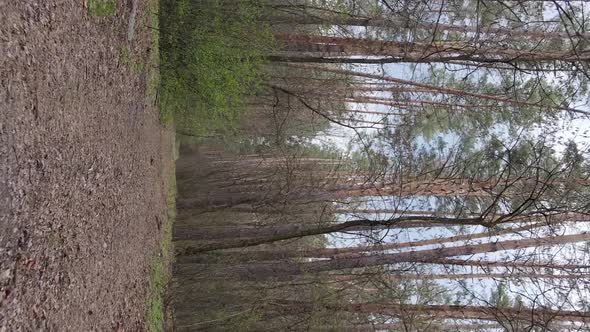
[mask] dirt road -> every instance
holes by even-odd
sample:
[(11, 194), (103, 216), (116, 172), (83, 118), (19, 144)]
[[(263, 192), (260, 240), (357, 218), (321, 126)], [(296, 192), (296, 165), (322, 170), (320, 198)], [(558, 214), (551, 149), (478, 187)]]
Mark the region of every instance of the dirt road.
[[(83, 0), (52, 0), (24, 1), (0, 0), (0, 331), (91, 331), (135, 331), (143, 329), (144, 306), (151, 259), (158, 249), (159, 229), (165, 211), (166, 171), (170, 158), (171, 135), (159, 125), (157, 110), (146, 96), (146, 75), (150, 38), (146, 27), (141, 23), (147, 7), (144, 0), (140, 1), (137, 30), (131, 44), (126, 41), (127, 21), (131, 8), (125, 1), (119, 1), (115, 14), (101, 18), (89, 15)], [(133, 67), (126, 60), (125, 48), (137, 62)]]

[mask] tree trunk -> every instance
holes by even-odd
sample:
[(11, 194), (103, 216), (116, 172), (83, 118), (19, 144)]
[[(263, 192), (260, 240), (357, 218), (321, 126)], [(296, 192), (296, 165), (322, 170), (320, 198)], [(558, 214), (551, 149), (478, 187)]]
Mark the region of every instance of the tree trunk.
[[(365, 219), (353, 220), (335, 224), (331, 223), (326, 225), (310, 224), (287, 225), (272, 227), (251, 228), (239, 227), (211, 227), (211, 231), (203, 231), (203, 227), (179, 226), (174, 228), (174, 241), (186, 240), (190, 242), (177, 242), (178, 245), (194, 244), (193, 253), (204, 252), (214, 250), (253, 246), (257, 245), (308, 236), (347, 231), (355, 231), (387, 228), (410, 223), (419, 223), (423, 225), (433, 224), (444, 225), (486, 225), (485, 220), (481, 218), (455, 218), (420, 216), (405, 216), (396, 218), (377, 220), (369, 220)], [(200, 245), (189, 240), (197, 238), (204, 240), (215, 238), (231, 238), (221, 243), (213, 243)], [(238, 237), (248, 235), (256, 237), (242, 239)]]
[[(332, 223), (320, 223), (298, 224), (257, 227), (215, 227), (175, 226), (173, 235), (178, 247), (188, 247), (187, 254), (226, 249), (255, 246), (260, 244), (269, 243), (308, 236), (348, 231), (367, 231), (394, 228), (425, 227), (467, 225), (479, 225), (487, 227), (498, 225), (502, 223), (525, 221), (533, 221), (542, 222), (548, 225), (570, 220), (579, 221), (588, 221), (588, 217), (584, 214), (568, 213), (558, 213), (551, 215), (502, 215), (491, 218), (484, 218), (477, 216), (461, 218), (457, 217), (433, 216), (404, 216), (393, 218), (377, 220), (359, 219), (336, 224)], [(198, 240), (218, 239), (228, 239), (223, 242), (202, 243)]]
[[(517, 272), (513, 273), (505, 272), (507, 273), (457, 273), (435, 274), (376, 274), (372, 276), (376, 279), (382, 279), (391, 281), (408, 280), (436, 280), (469, 279), (545, 279), (585, 279), (590, 277), (590, 274), (579, 273), (565, 274), (553, 274), (532, 272), (528, 273)], [(349, 281), (357, 281), (367, 277), (367, 275), (359, 274), (336, 274), (329, 277), (342, 282)]]
[(329, 25), (348, 26), (373, 27), (403, 29), (410, 29), (415, 28), (442, 31), (447, 31), (467, 33), (490, 34), (510, 37), (523, 37), (536, 38), (541, 40), (579, 38), (590, 39), (590, 33), (572, 33), (571, 35), (565, 32), (538, 30), (521, 30), (512, 28), (496, 27), (466, 26), (461, 26), (436, 22), (427, 22), (408, 19), (410, 18), (395, 16), (391, 18), (349, 17), (335, 16), (296, 15), (298, 16), (272, 16), (269, 19), (272, 24), (291, 24), (314, 25)]
[(390, 82), (400, 84), (413, 86), (421, 88), (426, 88), (437, 91), (442, 94), (447, 94), (461, 96), (465, 96), (505, 103), (524, 106), (543, 107), (550, 107), (558, 110), (562, 110), (586, 115), (590, 115), (590, 112), (573, 108), (554, 105), (550, 106), (507, 98), (499, 96), (472, 92), (456, 89), (436, 86), (431, 84), (417, 82), (396, 78), (389, 76), (366, 73), (349, 70), (301, 64), (285, 64), (292, 67), (329, 72), (339, 74), (346, 76), (354, 76)]
[(308, 35), (289, 33), (274, 33), (275, 39), (285, 42), (293, 46), (290, 50), (305, 52), (320, 52), (325, 54), (346, 55), (364, 55), (371, 56), (378, 55), (395, 57), (412, 61), (425, 60), (451, 61), (456, 60), (479, 62), (509, 62), (513, 63), (524, 62), (541, 62), (556, 61), (577, 62), (590, 60), (590, 56), (567, 51), (563, 52), (547, 49), (520, 49), (504, 47), (498, 48), (481, 46), (462, 41), (424, 43), (420, 42), (405, 42), (378, 40), (361, 38)]
[[(399, 317), (407, 315), (423, 315), (431, 318), (446, 319), (471, 319), (493, 321), (514, 321), (533, 322), (544, 326), (552, 321), (567, 322), (582, 322), (586, 323), (590, 322), (590, 313), (582, 311), (554, 310), (543, 308), (530, 308), (526, 307), (518, 308), (514, 308), (508, 307), (504, 308), (480, 306), (458, 305), (435, 305), (380, 303), (343, 303), (337, 304), (324, 304), (325, 308), (329, 310), (340, 311), (345, 311), (354, 313), (391, 315)], [(300, 301), (292, 301), (282, 300), (275, 303), (281, 307), (281, 310), (295, 310), (302, 313), (309, 312), (318, 304)]]
[[(511, 228), (471, 234), (459, 235), (432, 239), (393, 243), (389, 243), (367, 246), (363, 246), (344, 248), (307, 248), (299, 250), (293, 249), (284, 249), (276, 248), (264, 250), (254, 250), (240, 253), (252, 261), (259, 261), (278, 260), (292, 258), (336, 258), (357, 257), (361, 255), (365, 252), (376, 252), (394, 249), (399, 249), (429, 245), (471, 240), (488, 237), (522, 232), (545, 226), (545, 224), (532, 224), (515, 228)], [(204, 261), (204, 258), (197, 254), (197, 257), (181, 257), (177, 260), (182, 263), (199, 262)], [(242, 227), (227, 228), (227, 237), (241, 233)], [(239, 255), (239, 252), (220, 252), (215, 255), (216, 260), (224, 256), (232, 256)]]
[[(302, 263), (285, 262), (277, 263), (237, 265), (226, 269), (222, 267), (215, 272), (225, 278), (232, 276), (239, 279), (263, 280), (286, 277), (308, 274), (314, 274), (323, 272), (386, 265), (409, 262), (418, 263), (428, 263), (450, 257), (519, 249), (541, 246), (579, 242), (590, 240), (590, 233), (577, 234), (527, 239), (512, 240), (461, 246), (431, 249), (389, 254), (364, 256), (349, 258), (339, 258), (330, 260), (306, 262)], [(202, 270), (203, 266), (199, 264), (182, 264), (177, 266), (177, 273), (189, 275)]]

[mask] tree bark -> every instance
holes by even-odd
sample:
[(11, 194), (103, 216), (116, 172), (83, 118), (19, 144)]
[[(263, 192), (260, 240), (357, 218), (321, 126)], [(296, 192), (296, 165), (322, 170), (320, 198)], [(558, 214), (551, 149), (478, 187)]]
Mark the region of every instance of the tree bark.
[(586, 33), (580, 33), (569, 34), (565, 32), (538, 30), (520, 30), (512, 28), (496, 27), (468, 26), (461, 26), (436, 22), (427, 22), (409, 19), (402, 17), (387, 18), (375, 17), (357, 17), (325, 16), (298, 15), (296, 16), (273, 16), (269, 18), (270, 22), (276, 24), (326, 25), (350, 26), (407, 29), (415, 28), (442, 31), (499, 35), (511, 37), (526, 37), (535, 38), (543, 40), (552, 39), (558, 39), (581, 38), (590, 39), (590, 34)]
[(590, 56), (584, 53), (578, 54), (569, 51), (563, 52), (547, 49), (520, 49), (504, 47), (503, 48), (487, 47), (479, 45), (474, 45), (463, 41), (433, 42), (429, 43), (415, 42), (405, 42), (378, 40), (361, 38), (325, 36), (289, 33), (274, 33), (275, 38), (295, 47), (290, 50), (305, 52), (320, 52), (326, 54), (364, 55), (371, 56), (378, 55), (395, 57), (412, 61), (427, 60), (449, 61), (456, 60), (479, 62), (508, 62), (512, 63), (525, 62), (546, 62), (553, 61), (576, 62), (590, 60)]
[[(220, 277), (232, 276), (239, 279), (261, 280), (287, 278), (293, 276), (350, 269), (410, 262), (415, 263), (428, 263), (450, 257), (469, 255), (542, 246), (571, 243), (590, 240), (590, 233), (577, 234), (527, 239), (512, 240), (452, 247), (446, 247), (398, 253), (366, 256), (299, 263), (288, 262), (274, 263), (265, 263), (238, 265), (228, 268), (222, 267), (213, 273), (218, 273)], [(190, 275), (203, 269), (200, 264), (181, 264), (176, 267), (178, 273)]]
[(539, 107), (549, 107), (554, 109), (587, 115), (590, 115), (590, 112), (573, 108), (554, 105), (550, 106), (507, 98), (499, 96), (472, 92), (456, 89), (437, 86), (430, 84), (395, 78), (390, 76), (373, 74), (337, 68), (321, 67), (312, 65), (300, 64), (285, 64), (288, 66), (305, 69), (322, 71), (349, 76), (354, 76), (378, 80), (400, 84), (413, 86), (421, 88), (425, 88), (437, 91), (442, 94), (447, 94), (461, 96), (465, 96), (488, 100), (515, 105)]
[[(248, 228), (225, 227), (221, 229), (215, 230), (216, 226), (209, 234), (206, 230), (204, 233), (201, 227), (190, 227), (183, 226), (175, 227), (174, 232), (174, 240), (179, 241), (192, 239), (199, 237), (204, 240), (214, 238), (224, 238), (226, 237), (235, 238), (221, 243), (214, 243), (199, 245), (192, 250), (193, 253), (240, 247), (245, 247), (302, 237), (316, 235), (347, 231), (353, 231), (373, 229), (381, 229), (387, 227), (394, 227), (399, 224), (419, 222), (426, 224), (430, 223), (442, 225), (486, 225), (484, 218), (455, 218), (420, 216), (405, 216), (403, 217), (379, 220), (370, 220), (366, 219), (352, 220), (335, 224), (331, 223), (326, 225), (301, 224), (259, 228), (254, 227)], [(252, 238), (236, 239), (236, 234), (239, 236), (252, 235), (257, 237)], [(193, 242), (182, 243), (178, 242), (179, 246), (187, 243), (192, 244)]]
[[(241, 253), (251, 261), (261, 261), (278, 260), (292, 258), (335, 258), (358, 257), (364, 253), (371, 252), (377, 252), (387, 250), (408, 248), (429, 245), (472, 240), (489, 237), (522, 232), (545, 226), (546, 225), (538, 223), (514, 228), (510, 228), (499, 230), (492, 230), (485, 232), (430, 239), (405, 242), (389, 243), (375, 245), (344, 248), (305, 248), (300, 250), (292, 249), (282, 249), (278, 248), (263, 250), (254, 250)], [(178, 261), (183, 263), (196, 262), (200, 262), (204, 259), (198, 255), (195, 257), (179, 257)], [(224, 256), (230, 256), (240, 254), (237, 252), (220, 252), (215, 255), (216, 260)], [(240, 234), (240, 228), (236, 227), (232, 233), (232, 228), (227, 228), (228, 235), (233, 234)]]
[[(543, 308), (527, 308), (529, 307), (516, 308), (508, 307), (504, 308), (480, 306), (458, 305), (437, 305), (378, 303), (344, 303), (337, 304), (324, 304), (325, 308), (329, 310), (368, 314), (382, 314), (400, 317), (406, 315), (423, 315), (431, 318), (446, 319), (472, 319), (492, 321), (513, 321), (534, 322), (543, 326), (552, 321), (565, 322), (581, 322), (585, 323), (590, 322), (590, 313), (581, 311), (555, 310)], [(283, 310), (294, 310), (301, 313), (308, 312), (318, 305), (308, 302), (283, 300), (274, 303)]]

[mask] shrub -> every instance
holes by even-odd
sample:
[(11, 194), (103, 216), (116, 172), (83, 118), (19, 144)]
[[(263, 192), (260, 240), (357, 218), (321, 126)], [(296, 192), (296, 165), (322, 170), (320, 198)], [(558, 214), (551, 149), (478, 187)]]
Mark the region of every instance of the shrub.
[(255, 2), (243, 0), (229, 1), (218, 0), (196, 1), (183, 0), (177, 1), (162, 1), (161, 16), (161, 68), (162, 82), (161, 107), (169, 110), (174, 113), (177, 127), (185, 132), (189, 131), (197, 135), (204, 135), (232, 128), (247, 96), (256, 92), (261, 81), (263, 61), (264, 57), (273, 47), (273, 39), (268, 26), (261, 19), (261, 7)]

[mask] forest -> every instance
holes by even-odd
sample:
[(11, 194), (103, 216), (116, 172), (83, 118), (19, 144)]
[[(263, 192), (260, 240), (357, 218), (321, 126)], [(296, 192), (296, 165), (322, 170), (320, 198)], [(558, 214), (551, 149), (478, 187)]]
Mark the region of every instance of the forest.
[(160, 104), (162, 116), (174, 124), (180, 148), (176, 168), (176, 216), (171, 232), (173, 248), (172, 277), (165, 297), (175, 331), (510, 331), (590, 331), (590, 114), (588, 84), (590, 77), (590, 7), (586, 1), (466, 0), (160, 0)]

